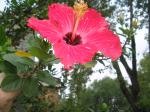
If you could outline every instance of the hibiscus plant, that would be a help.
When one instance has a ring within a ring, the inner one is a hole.
[[[65,76],[71,74],[72,79],[75,79],[75,83],[80,86],[87,81],[87,76],[92,73],[91,67],[91,61],[96,62],[98,61],[103,62],[99,59],[106,57],[112,60],[117,60],[121,56],[122,50],[120,40],[118,36],[109,28],[109,23],[105,19],[100,12],[96,11],[96,9],[89,7],[87,3],[82,0],[77,0],[72,7],[62,3],[53,3],[48,6],[48,18],[47,20],[45,14],[42,19],[38,16],[30,14],[31,10],[30,9],[26,10],[27,17],[20,21],[18,25],[13,25],[12,29],[4,28],[5,26],[0,25],[0,75],[1,83],[0,96],[4,95],[8,93],[10,97],[9,102],[7,102],[2,105],[0,103],[0,109],[3,111],[8,111],[12,105],[12,103],[17,96],[21,97],[21,99],[26,98],[32,102],[32,103],[45,101],[45,102],[49,99],[49,95],[55,97],[56,103],[54,100],[53,104],[57,103],[57,95],[51,95],[58,90],[60,91],[62,87],[65,87],[65,80],[62,84],[61,78],[56,78],[55,75],[57,75],[56,67],[54,67],[54,64],[61,63],[63,79],[69,78]],[[17,33],[20,39],[23,34],[23,39],[19,41],[20,45],[14,38],[9,38],[13,35],[11,35],[11,31]],[[31,1],[24,4],[32,4],[34,8],[34,0],[28,0]],[[13,2],[16,6],[12,5],[12,9],[18,7],[15,0]],[[4,104],[8,105],[8,108],[3,107]],[[6,37],[8,36],[4,33],[9,33],[10,37]],[[17,19],[17,15],[14,14],[15,19]],[[14,105],[13,106],[18,109],[18,106]],[[20,28],[25,31],[19,31]],[[49,103],[46,105],[51,106]],[[44,109],[39,111],[45,111]],[[28,32],[27,34],[24,32]],[[31,98],[35,100],[31,100]],[[81,74],[83,75],[76,75]]]

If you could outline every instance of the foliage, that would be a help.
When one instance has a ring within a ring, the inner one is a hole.
[[[141,65],[140,69],[139,70],[139,79],[141,90],[140,94],[140,98],[139,105],[141,105],[146,112],[150,111],[150,99],[149,101],[150,97],[150,93],[149,95],[150,91],[150,76],[149,78],[150,71],[150,67],[149,69],[150,63],[150,56],[148,55],[146,55],[141,61],[140,65]]]
[[[22,88],[25,93],[26,96],[28,93],[32,94],[30,90],[34,89],[33,94],[37,93],[38,85],[44,83],[48,84],[48,86],[54,86],[56,85],[56,81],[51,74],[51,73],[46,70],[43,70],[47,63],[53,58],[48,52],[50,47],[46,42],[38,38],[37,38],[32,41],[29,42],[33,42],[34,40],[34,44],[28,43],[29,52],[31,53],[26,52],[22,51],[13,51],[12,53],[2,54],[2,61],[0,62],[0,66],[1,66],[0,70],[5,73],[6,76],[2,83],[2,87],[5,91],[12,90],[20,89]],[[40,59],[36,62],[34,59],[35,56]],[[39,49],[41,49],[41,53],[40,51]],[[29,95],[29,96],[33,96],[31,95]],[[10,83],[11,82],[13,83]]]
[[[104,78],[104,79],[99,81],[95,81],[92,85],[87,88],[84,88],[82,91],[81,89],[79,95],[78,93],[78,98],[76,98],[70,93],[68,98],[62,100],[60,105],[59,110],[58,112],[94,112],[116,112],[118,111],[129,112],[129,110],[130,110],[126,100],[121,92],[116,80],[115,80],[108,78]],[[77,102],[75,101],[76,99],[77,101]]]

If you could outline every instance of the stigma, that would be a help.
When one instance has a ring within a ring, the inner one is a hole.
[[[84,0],[77,0],[74,4],[73,9],[74,7],[74,11],[75,11],[77,16],[80,17],[82,17],[87,10],[88,10],[88,6],[87,3],[84,2]]]

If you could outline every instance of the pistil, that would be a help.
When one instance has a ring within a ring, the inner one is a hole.
[[[76,33],[78,26],[79,22],[81,18],[85,13],[87,11],[88,7],[87,3],[84,3],[84,0],[79,0],[76,2],[75,3],[73,7],[76,14],[75,22],[74,25],[72,33],[71,41],[73,41],[75,38]]]

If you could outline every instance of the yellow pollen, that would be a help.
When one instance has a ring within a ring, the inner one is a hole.
[[[74,7],[73,5],[74,10],[76,13],[78,17],[82,17],[86,11],[87,11],[88,7],[87,3],[84,2],[84,0],[77,0],[79,1],[75,2]]]
[[[73,41],[75,38],[76,31],[80,20],[81,18],[85,13],[88,9],[88,7],[87,3],[84,2],[84,0],[79,0],[76,2],[75,3],[73,7],[76,14],[76,18],[73,29],[72,34],[71,40]]]

